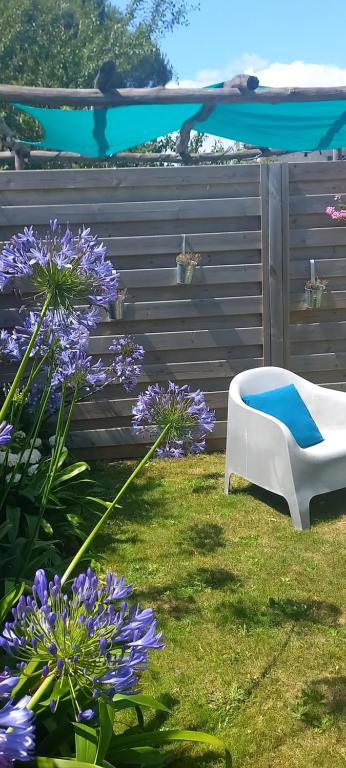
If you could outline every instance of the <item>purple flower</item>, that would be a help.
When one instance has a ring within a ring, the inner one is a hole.
[[[0,711],[0,764],[1,768],[10,768],[14,760],[27,762],[33,757],[34,743],[34,738],[33,713],[27,707],[30,697],[25,695],[16,705],[10,700]]]
[[[74,389],[82,389],[87,392],[94,391],[103,387],[112,380],[101,360],[94,362],[91,356],[88,356],[84,349],[81,349],[70,349],[62,352],[59,359],[59,364],[52,377],[52,384],[53,388],[62,384],[67,384]]]
[[[141,366],[144,355],[144,351],[143,347],[137,344],[133,336],[125,336],[116,338],[110,347],[110,351],[115,353],[114,359],[112,367],[120,384],[124,386],[125,391],[129,392],[135,387],[141,371]]]
[[[80,690],[84,700],[103,695],[110,697],[116,692],[133,693],[136,688],[140,673],[147,665],[149,650],[162,648],[161,633],[157,633],[155,617],[151,608],[142,610],[136,606],[129,607],[124,598],[131,594],[132,586],[125,584],[124,577],[118,578],[110,572],[102,581],[89,567],[86,572],[76,577],[71,586],[71,593],[64,593],[57,575],[48,585],[44,571],[38,571],[35,578],[31,596],[21,596],[12,611],[13,620],[6,623],[0,641],[0,645],[19,662],[27,664],[34,658],[43,676],[50,674],[58,678],[65,679],[75,691]],[[94,713],[88,709],[82,711],[73,695],[76,719],[87,719]]]
[[[0,332],[0,359],[6,359],[18,361],[21,357],[20,351],[14,334],[10,334],[7,330],[2,329]]]
[[[94,717],[95,713],[92,709],[87,709],[83,711],[80,710],[77,715],[75,719],[79,722],[84,721],[89,721]]]
[[[35,575],[32,591],[35,600],[38,597],[42,606],[47,605],[48,591],[48,586],[45,572],[43,569],[39,569]],[[25,605],[24,601],[20,601],[20,605]]]
[[[17,684],[19,679],[18,677],[12,675],[11,670],[7,667],[3,668],[5,669],[0,673],[0,699],[7,698],[11,695],[12,691]]]
[[[46,296],[49,292],[53,297],[52,304],[67,309],[72,309],[76,301],[82,299],[88,300],[91,304],[106,305],[116,299],[118,276],[110,261],[106,259],[106,249],[96,236],[90,235],[90,229],[82,228],[74,238],[68,227],[63,234],[56,220],[50,222],[50,227],[43,239],[30,227],[14,236],[6,243],[0,256],[0,290],[4,289],[8,282],[18,277],[25,277],[30,279],[37,295]]]
[[[5,421],[4,421],[0,423],[0,445],[6,445],[10,442],[11,438],[11,434],[13,427],[13,426],[9,424]]]
[[[158,437],[165,427],[169,425],[168,431],[163,441],[155,453],[162,458],[179,458],[188,453],[199,453],[204,450],[206,434],[212,431],[215,421],[215,414],[207,407],[203,393],[199,390],[193,392],[187,384],[180,387],[172,382],[168,382],[166,388],[157,384],[150,386],[144,393],[140,394],[132,410],[134,431],[138,434],[143,434],[154,440]]]

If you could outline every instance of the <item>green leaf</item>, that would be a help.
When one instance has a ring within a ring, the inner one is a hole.
[[[57,469],[59,469],[62,465],[68,456],[68,451],[66,447],[64,447],[61,449],[61,453],[59,459],[57,463]]]
[[[97,752],[98,740],[97,730],[83,723],[73,723],[75,731],[76,760],[94,764]]]
[[[97,763],[102,765],[103,761],[106,756],[111,740],[113,733],[114,711],[113,707],[100,699],[99,704],[99,724],[100,722],[98,745],[97,744],[96,763]]]
[[[94,502],[101,505],[106,508],[108,509],[108,508],[111,504],[111,502],[108,502],[97,497],[93,497],[87,496],[86,499]]]
[[[41,526],[42,528],[45,532],[46,533],[50,535],[53,535],[53,529],[50,523],[44,518],[43,518],[41,522]]]
[[[9,521],[5,521],[0,527],[0,540],[4,538],[8,532],[9,531],[11,530],[12,526],[12,525]]]
[[[144,732],[134,735],[126,735],[126,733],[119,736],[113,736],[111,744],[111,758],[115,759],[119,757],[119,751],[123,749],[147,746],[162,746],[175,741],[188,741],[205,743],[225,751],[225,762],[226,768],[232,768],[232,759],[229,751],[221,740],[215,736],[203,732],[182,730],[174,729],[176,730],[167,730],[152,732]]]
[[[150,747],[139,747],[121,751],[117,755],[116,760],[117,764],[148,766],[155,768],[160,768],[165,765],[166,759],[164,755],[163,755],[155,749]]]
[[[34,764],[39,768],[94,768],[95,764],[75,759],[57,758],[53,758],[40,756],[35,758]],[[102,768],[100,765],[98,768]]]
[[[131,706],[149,707],[150,708],[165,712],[170,714],[170,709],[162,703],[153,697],[149,695],[133,695],[115,694],[113,698],[113,702],[117,703],[122,701],[126,702]]]
[[[6,514],[7,521],[10,523],[10,532],[8,538],[11,544],[13,544],[17,538],[21,513],[20,507],[7,507]]]
[[[0,624],[5,620],[7,615],[12,607],[17,601],[21,595],[24,589],[24,581],[15,586],[1,599],[0,604]]]
[[[90,469],[89,465],[85,461],[81,461],[74,464],[59,472],[55,477],[54,481],[54,485],[56,485],[65,482],[71,478],[85,471]]]

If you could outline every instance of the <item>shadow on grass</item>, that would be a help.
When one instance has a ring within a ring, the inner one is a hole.
[[[225,600],[215,608],[221,626],[237,623],[249,631],[259,627],[276,627],[281,626],[288,622],[295,624],[304,623],[334,627],[338,625],[342,613],[339,607],[334,604],[325,601],[311,600],[306,601],[286,598],[269,598],[266,608],[261,608],[257,605],[241,600],[235,602]]]
[[[180,620],[192,614],[196,614],[200,611],[195,598],[196,594],[212,590],[236,590],[241,584],[241,580],[236,574],[229,570],[225,569],[215,569],[201,568],[194,571],[188,572],[183,580],[161,585],[150,586],[144,589],[136,590],[136,600],[140,601],[156,602],[160,611],[167,614],[172,618],[176,620]]]
[[[204,747],[206,751],[201,754],[195,755],[191,755],[192,743],[189,747],[180,748],[178,754],[168,763],[174,768],[213,768],[216,764],[224,765],[224,759],[221,751],[217,752],[213,749],[208,749]]]
[[[180,703],[179,699],[167,692],[159,695],[160,702],[166,706],[171,712],[165,712],[157,710],[155,712],[146,722],[145,727],[145,731],[152,731],[157,730],[163,726],[166,723],[175,707]]]
[[[193,525],[186,529],[183,534],[184,538],[182,543],[185,549],[192,551],[198,550],[204,553],[211,553],[226,546],[226,542],[223,527],[215,523],[209,523],[205,523]]]
[[[346,514],[346,486],[345,489],[335,491],[311,498],[310,506],[311,524],[312,525],[337,519]],[[289,509],[287,501],[282,497],[256,485],[252,484],[244,488],[232,488],[231,494],[238,496],[250,496],[272,508],[279,513],[284,515],[289,516]]]
[[[181,620],[191,615],[200,612],[193,594],[193,590],[175,583],[172,584],[165,584],[161,586],[155,586],[144,589],[136,590],[136,598],[140,604],[143,600],[157,603],[161,615],[167,615],[171,618],[177,621]]]
[[[113,512],[118,520],[130,520],[136,522],[146,522],[154,517],[165,508],[165,493],[159,494],[155,492],[162,487],[162,482],[161,478],[146,474],[145,471],[137,478],[133,482],[126,491],[120,502],[121,506]],[[105,468],[95,467],[94,474],[96,479],[100,486],[98,494],[104,500],[111,501],[116,495],[130,476],[133,470],[135,465],[124,462],[124,467],[121,463],[114,465],[114,483],[110,483],[112,465]]]
[[[241,584],[241,580],[238,575],[228,569],[218,568],[213,569],[203,567],[205,568],[199,568],[194,574],[190,574],[190,577],[200,580],[203,585],[208,589],[215,590],[229,588],[238,588]]]
[[[223,477],[221,473],[213,472],[215,473],[207,473],[202,476],[194,481],[192,489],[192,493],[197,494],[203,494],[213,492],[218,489],[220,483]]]
[[[164,519],[169,512],[169,500],[167,496],[167,506],[165,494],[156,492],[162,487],[162,479],[142,475],[129,486],[121,501],[121,506],[113,511],[104,528],[98,535],[96,543],[98,551],[105,552],[110,548],[121,544],[136,544],[140,539],[138,533],[127,532],[123,524],[130,522],[144,525],[156,518]],[[95,470],[95,475],[100,485],[97,495],[104,500],[112,500],[129,477],[133,468],[125,463],[125,468],[116,464],[114,486],[110,484],[110,472],[108,466],[106,471],[102,469]]]
[[[292,714],[296,719],[300,720],[309,726],[321,729],[326,729],[334,724],[337,720],[346,720],[346,676],[325,676],[312,681],[303,689],[300,697],[292,710]]]

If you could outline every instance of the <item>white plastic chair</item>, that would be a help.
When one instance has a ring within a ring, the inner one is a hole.
[[[346,394],[316,385],[285,369],[274,367],[263,367],[242,372],[232,380],[229,391],[225,478],[225,493],[228,494],[232,472],[257,485],[282,496],[287,500],[294,528],[300,531],[310,527],[310,498],[320,494],[346,487]],[[253,394],[291,384],[295,385],[322,434],[324,441],[314,446],[303,449],[299,447],[288,428],[280,420],[247,406],[242,400],[242,395]]]

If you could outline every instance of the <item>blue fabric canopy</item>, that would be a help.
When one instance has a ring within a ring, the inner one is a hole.
[[[87,156],[103,158],[150,141],[180,129],[184,121],[196,114],[203,104],[202,99],[200,104],[173,104],[128,106],[96,109],[53,109],[13,104],[16,108],[24,111],[40,123],[43,131],[42,140],[34,142],[25,142],[36,148],[50,149],[80,153]],[[217,105],[207,119],[194,125],[195,130],[205,133],[258,146],[293,151],[307,151],[342,147],[346,145],[346,100],[333,101],[268,103],[225,104]],[[218,84],[211,87],[219,87],[224,84]]]

